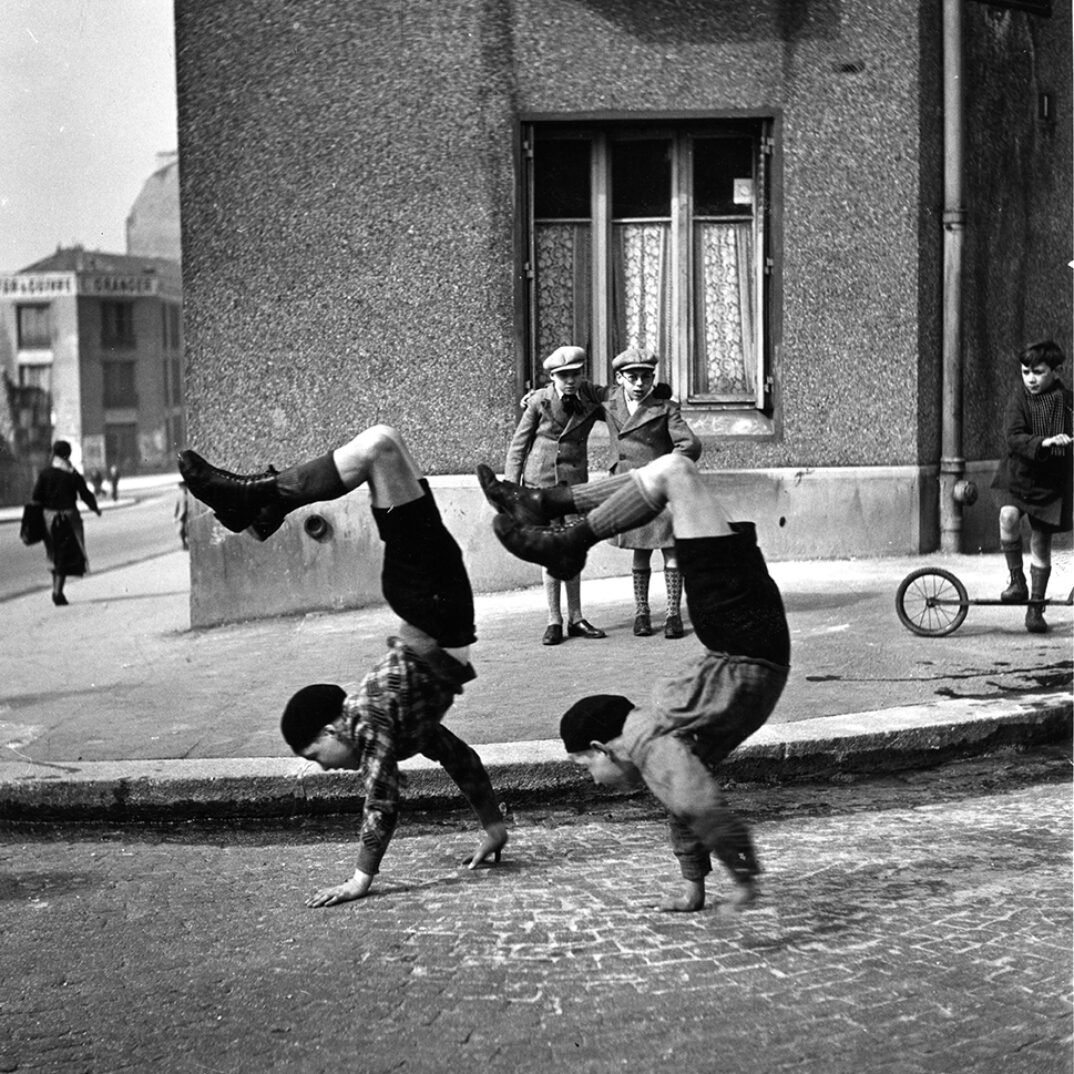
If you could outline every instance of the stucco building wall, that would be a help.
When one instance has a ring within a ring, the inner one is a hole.
[[[923,214],[937,199],[937,176],[922,169],[922,126],[934,143],[937,118],[919,106],[922,23],[917,0],[868,4],[684,3],[629,4],[554,0],[539,4],[362,4],[329,1],[302,8],[272,3],[213,7],[179,3],[180,115],[191,426],[195,441],[246,462],[286,449],[312,451],[373,420],[392,419],[419,439],[422,463],[434,473],[467,471],[476,457],[501,457],[517,397],[514,234],[516,120],[525,113],[728,113],[764,109],[781,118],[777,165],[779,309],[782,324],[775,363],[779,434],[774,440],[720,443],[719,465],[879,465],[920,462],[919,402],[936,388],[919,382],[919,343],[936,337],[939,298],[919,256]],[[883,421],[883,438],[861,435]]]
[[[430,475],[470,474],[478,459],[501,465],[523,384],[519,227],[519,123],[536,118],[770,115],[774,121],[772,325],[773,419],[770,435],[705,438],[704,467],[738,472],[749,504],[749,473],[785,489],[788,475],[824,468],[825,503],[837,502],[840,467],[852,502],[865,467],[893,475],[890,519],[868,511],[849,538],[866,550],[914,551],[936,546],[935,469],[940,453],[943,163],[940,0],[537,0],[432,2],[236,0],[225,7],[177,0],[177,38],[186,339],[191,443],[231,469],[257,469],[321,451],[373,421],[400,425]],[[972,237],[966,456],[986,469],[1001,449],[993,428],[1000,381],[996,339],[1035,333],[1047,310],[1059,310],[1042,331],[1070,345],[1069,281],[1064,267],[1038,261],[1069,217],[1070,138],[1017,142],[1021,175],[1003,164],[1019,135],[1011,123],[1034,79],[1054,80],[1059,127],[1069,122],[1070,14],[1047,20],[1008,11],[1003,33],[985,4],[967,3],[968,96],[1001,69],[997,91],[1021,96],[996,115],[982,99],[968,110],[970,221],[1001,213],[1004,247],[1033,246],[1005,268]],[[776,554],[827,554],[822,532],[812,546],[796,520],[811,516],[819,501],[770,519]],[[1005,207],[1019,181],[1040,185],[1055,197],[1047,210],[1017,191],[1019,220]],[[235,570],[194,551],[195,573],[207,588]],[[983,498],[970,521],[976,542],[993,527]]]

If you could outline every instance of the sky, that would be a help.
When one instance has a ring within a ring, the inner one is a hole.
[[[157,164],[157,154],[177,149],[174,45],[172,0],[0,0],[0,273],[13,272],[54,252],[57,246],[80,245],[113,253],[126,252],[125,222],[131,206]]]

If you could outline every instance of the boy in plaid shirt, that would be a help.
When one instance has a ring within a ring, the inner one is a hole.
[[[443,524],[431,492],[400,434],[388,425],[369,428],[333,452],[278,473],[272,467],[258,475],[238,475],[216,468],[191,450],[179,453],[179,469],[192,494],[212,509],[220,523],[234,532],[248,530],[261,541],[270,537],[296,507],[342,496],[367,482],[373,513],[384,547],[382,589],[386,601],[402,620],[398,636],[389,639],[387,652],[349,697],[337,684],[312,684],[296,692],[285,708],[280,729],[293,752],[326,768],[357,770],[366,787],[357,868],[348,881],[314,892],[305,905],[318,908],[364,897],[370,889],[396,825],[400,792],[398,762],[419,753],[441,764],[471,804],[485,832],[468,865],[472,870],[490,858],[497,862],[509,836],[489,777],[476,751],[442,726],[442,719],[465,683],[476,677],[469,660],[469,646],[476,641],[472,592],[459,547]]]

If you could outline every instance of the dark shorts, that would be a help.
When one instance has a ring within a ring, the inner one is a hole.
[[[762,659],[778,665],[789,665],[790,653],[789,629],[779,589],[769,575],[763,556],[756,543],[753,523],[733,523],[734,533],[727,536],[676,540],[675,546],[691,621],[699,642],[713,652]]]
[[[472,589],[459,546],[444,525],[427,481],[421,479],[424,497],[400,506],[386,509],[373,507],[373,514],[384,548],[382,591],[386,602],[401,619],[431,636],[441,647],[460,648],[476,642]]]
[[[1012,507],[1027,518],[1031,530],[1051,535],[1071,531],[1071,520],[1070,497],[1066,496],[1054,499],[1046,503],[1031,504],[1006,489],[995,487],[992,491],[992,498],[997,509]]]

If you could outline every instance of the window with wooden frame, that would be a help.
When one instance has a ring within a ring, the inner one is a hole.
[[[599,123],[532,122],[523,125],[526,308],[529,376],[536,385],[543,358],[561,344],[577,344],[588,351],[592,379],[609,383],[611,359],[630,345],[655,352],[660,360],[659,374],[689,408],[766,410],[769,405],[768,273],[770,120],[756,118],[717,121],[642,124],[622,121]]]

